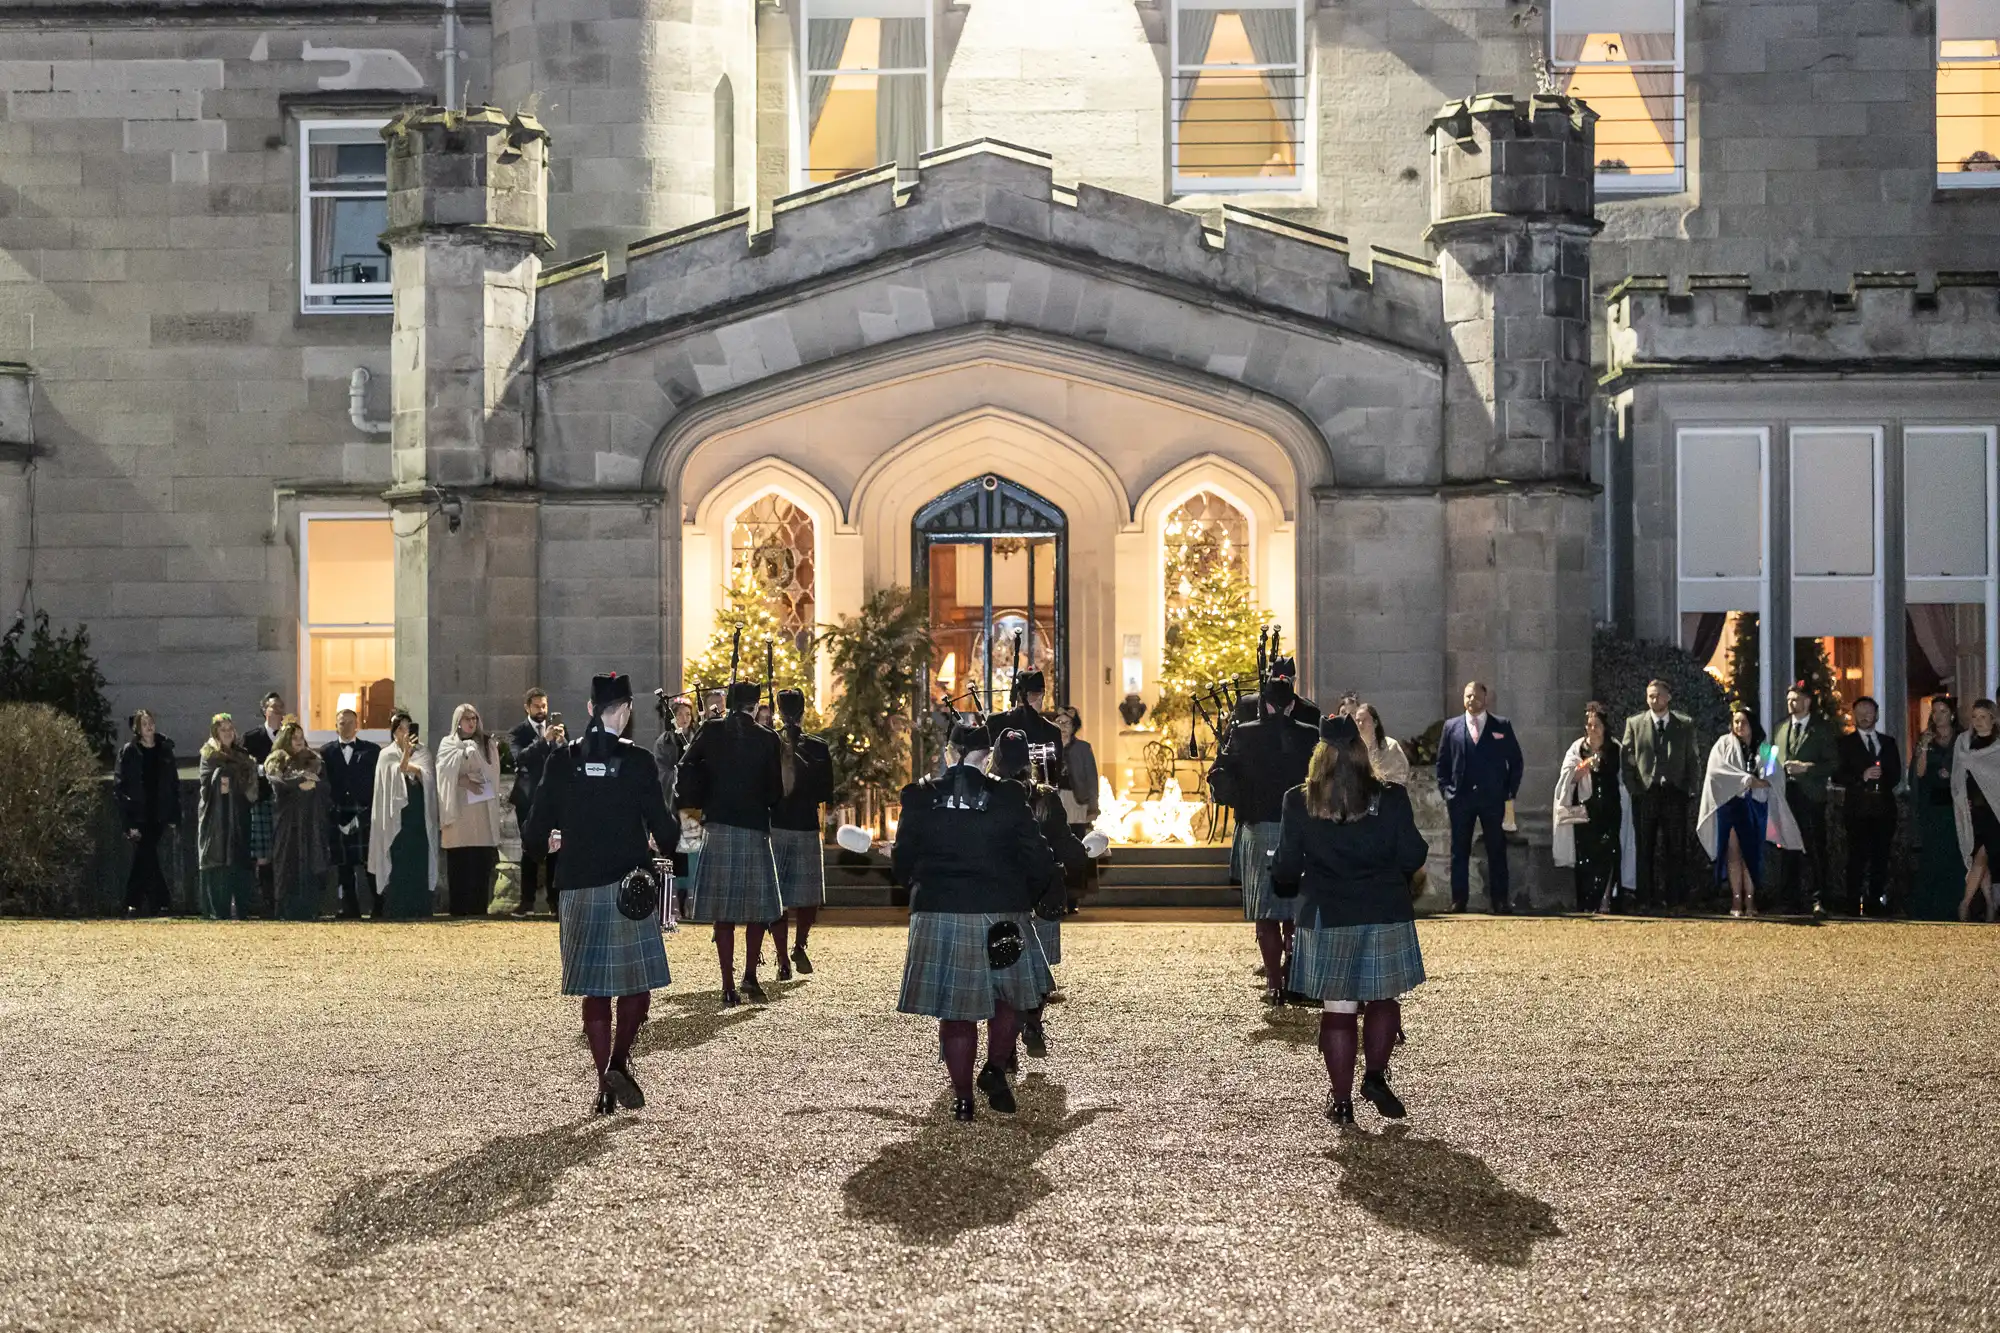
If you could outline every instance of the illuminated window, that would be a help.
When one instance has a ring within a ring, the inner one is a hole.
[[[302,123],[300,196],[301,296],[303,312],[382,313],[392,308],[388,256],[377,242],[387,223],[386,145],[380,135],[381,119]]]
[[[1186,605],[1196,585],[1218,566],[1225,566],[1243,579],[1249,577],[1248,547],[1250,532],[1248,516],[1228,499],[1205,489],[1188,498],[1168,513],[1162,532],[1162,565],[1166,608],[1170,614]]]
[[[809,653],[815,625],[816,572],[814,524],[809,514],[777,494],[765,494],[737,515],[731,530],[731,572],[748,567],[778,603],[780,621],[802,654]]]
[[[1301,0],[1174,0],[1172,34],[1172,116],[1175,193],[1295,189],[1300,182],[1305,96],[1303,4]]]
[[[302,517],[301,600],[301,671],[306,725],[309,731],[333,731],[337,711],[344,706],[355,707],[364,729],[386,729],[394,702],[394,537],[389,517],[377,515],[349,516],[310,515]]]
[[[1596,125],[1597,187],[1600,192],[1619,194],[1675,192],[1685,188],[1685,111],[1681,0],[1551,0],[1551,64],[1564,92],[1582,99],[1601,117]]]
[[[932,96],[929,0],[805,0],[805,151],[807,184],[830,181],[893,161],[907,174],[915,171],[918,155],[929,147]]]
[[[2000,186],[2000,0],[1937,0],[1938,53],[1937,106],[1938,184],[1953,188]]]

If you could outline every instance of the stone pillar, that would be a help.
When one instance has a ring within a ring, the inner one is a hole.
[[[396,675],[398,699],[435,739],[459,702],[476,702],[490,725],[505,720],[536,670],[538,512],[533,493],[534,303],[542,256],[551,248],[546,231],[546,133],[533,119],[479,107],[456,113],[430,106],[407,113],[382,131],[389,144],[389,226],[382,237],[392,250],[392,486],[388,493],[396,530]]]
[[[1451,709],[1463,681],[1478,677],[1493,686],[1496,711],[1514,721],[1528,764],[1517,812],[1528,855],[1515,861],[1516,898],[1537,906],[1560,906],[1568,881],[1549,864],[1550,798],[1561,754],[1578,733],[1589,688],[1592,626],[1590,432],[1589,244],[1600,225],[1594,215],[1594,114],[1578,99],[1539,94],[1528,102],[1486,94],[1444,107],[1430,126],[1434,163],[1433,220],[1427,235],[1438,250],[1447,334],[1444,428],[1445,664]]]

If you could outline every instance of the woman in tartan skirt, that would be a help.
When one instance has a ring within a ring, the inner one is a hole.
[[[1019,1012],[1038,1006],[1054,984],[1030,914],[1037,901],[1052,893],[1059,904],[1063,881],[1019,785],[998,780],[979,769],[991,742],[983,725],[960,724],[953,729],[949,765],[941,775],[904,787],[893,861],[896,880],[910,888],[911,916],[899,1011],[939,1019],[941,1046],[952,1086],[954,1119],[971,1121],[979,1021],[988,1022],[987,1060],[976,1081],[994,1112],[1012,1113],[1017,1107],[1007,1073],[1013,1064]]]
[[[680,763],[675,796],[677,807],[702,811],[703,844],[690,889],[689,920],[713,923],[725,1008],[740,1004],[734,972],[735,923],[744,923],[746,955],[741,991],[756,1001],[766,998],[755,975],[766,927],[783,913],[771,838],[771,810],[782,798],[781,747],[777,736],[752,718],[762,686],[738,681],[727,688],[724,717],[706,720]]]
[[[524,837],[556,854],[563,994],[582,996],[583,1023],[598,1077],[597,1114],[643,1107],[645,1098],[628,1064],[633,1041],[650,1008],[651,991],[670,983],[659,909],[635,920],[620,910],[621,882],[636,869],[652,870],[657,848],[671,850],[677,835],[652,757],[623,736],[632,718],[630,678],[613,673],[593,677],[589,725],[580,740],[552,751],[531,805]]]
[[[1400,1028],[1400,995],[1425,981],[1409,890],[1410,878],[1425,864],[1428,852],[1404,787],[1382,783],[1374,773],[1368,749],[1351,718],[1339,715],[1324,722],[1305,782],[1284,795],[1279,841],[1268,870],[1275,892],[1298,901],[1296,942],[1290,988],[1323,1004],[1319,1043],[1332,1083],[1326,1114],[1337,1124],[1353,1124],[1352,1090],[1357,1046],[1357,1011],[1365,1012],[1365,1071],[1361,1092],[1386,1118],[1401,1118],[1406,1110],[1387,1082],[1388,1063]]]
[[[809,932],[825,899],[824,854],[820,806],[832,797],[832,760],[826,742],[801,732],[806,698],[800,690],[786,689],[777,693],[777,710],[783,724],[779,732],[782,797],[771,813],[771,840],[783,910],[770,925],[776,948],[779,980],[789,979],[794,965],[802,975],[814,970],[807,951]],[[797,936],[788,956],[786,912],[796,917]]]

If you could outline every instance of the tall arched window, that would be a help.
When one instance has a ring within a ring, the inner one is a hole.
[[[1194,583],[1217,564],[1225,564],[1240,575],[1248,576],[1249,517],[1229,500],[1209,490],[1202,490],[1184,500],[1168,514],[1163,531],[1163,570],[1167,578],[1166,603],[1170,612],[1184,605]]]
[[[815,534],[811,515],[777,493],[766,493],[738,513],[731,530],[731,573],[748,566],[776,597],[781,621],[802,654],[807,651],[814,632],[816,587]]]

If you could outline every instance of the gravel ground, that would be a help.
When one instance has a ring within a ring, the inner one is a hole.
[[[558,998],[554,925],[0,924],[0,1327],[11,1329],[1253,1329],[1358,1328],[1992,1329],[2000,1319],[2000,1160],[1993,1137],[2000,1072],[1998,932],[1962,926],[1473,919],[1424,923],[1429,983],[1409,1002],[1397,1080],[1412,1114],[1390,1128],[1365,1105],[1346,1135],[1326,1123],[1312,1013],[1260,1011],[1249,927],[1196,921],[1068,926],[1065,1003],[1050,1008],[1051,1059],[1030,1063],[1018,1117],[950,1123],[930,1024],[893,1012],[903,934],[885,926],[824,927],[815,939],[818,974],[725,1015],[707,944],[690,929],[669,942],[675,977],[638,1044],[649,1108],[596,1121],[573,1002]]]

